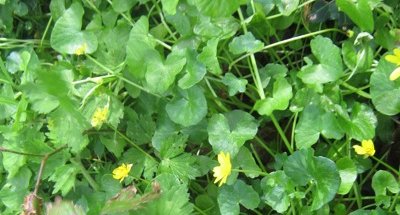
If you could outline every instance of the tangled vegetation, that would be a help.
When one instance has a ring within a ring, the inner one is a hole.
[[[399,178],[400,128],[400,4],[398,0],[67,0],[0,0],[0,213],[5,215],[140,214],[158,215],[217,214],[227,215],[242,214],[400,214]]]

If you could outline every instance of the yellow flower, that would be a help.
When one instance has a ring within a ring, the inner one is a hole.
[[[75,50],[75,54],[77,55],[81,55],[86,53],[87,45],[88,44],[84,43],[83,44],[76,48]]]
[[[364,140],[361,142],[361,146],[359,145],[354,145],[353,148],[354,148],[356,153],[360,155],[364,155],[364,159],[365,158],[369,156],[373,156],[375,154],[375,150],[373,141],[371,140]]]
[[[398,65],[396,66],[400,66],[400,49],[398,48],[396,48],[393,50],[394,54],[395,55],[387,55],[385,56],[385,60],[389,62]]]
[[[400,49],[396,48],[393,50],[394,54],[395,55],[387,55],[385,56],[385,60],[391,63],[396,64],[396,66],[400,66]],[[389,78],[392,82],[393,81],[400,77],[400,67],[398,67],[390,74]]]
[[[389,78],[392,82],[393,81],[400,77],[400,67],[398,67],[390,74]]]
[[[220,165],[213,168],[213,172],[214,172],[213,176],[216,178],[214,182],[215,183],[217,183],[219,180],[219,185],[217,186],[220,186],[225,183],[226,183],[227,179],[231,172],[232,166],[231,167],[230,154],[228,153],[220,152],[218,155],[218,161]]]
[[[121,183],[123,181],[125,177],[127,177],[131,169],[132,165],[133,164],[125,164],[123,163],[122,165],[114,169],[112,173],[113,174],[113,178],[119,180],[120,180]]]
[[[109,110],[108,105],[103,108],[97,108],[94,113],[91,120],[91,124],[93,127],[97,127],[102,125],[107,119]]]

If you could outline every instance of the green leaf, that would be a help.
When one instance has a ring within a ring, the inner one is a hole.
[[[206,66],[197,59],[199,55],[193,50],[187,50],[186,53],[186,58],[187,62],[184,71],[186,73],[178,82],[178,86],[183,89],[187,89],[193,86],[199,82],[203,79],[207,71],[206,70]]]
[[[261,188],[263,192],[262,200],[271,207],[279,213],[283,213],[289,208],[291,199],[291,194],[295,193],[295,187],[292,181],[287,177],[283,171],[277,171],[269,174],[261,180]]]
[[[114,179],[111,174],[106,174],[101,177],[101,187],[106,193],[106,199],[112,198],[114,196],[121,190],[121,183],[117,180]]]
[[[238,78],[236,76],[231,73],[226,73],[224,77],[223,76],[222,81],[228,88],[229,96],[233,96],[239,92],[242,93],[246,91],[246,86],[248,82],[246,79]]]
[[[186,59],[182,56],[175,56],[173,52],[167,57],[165,62],[158,60],[149,61],[146,72],[145,76],[147,84],[147,86],[152,92],[162,94],[166,92],[170,86],[174,83],[176,75],[181,72],[186,63]]]
[[[339,48],[333,44],[331,40],[322,36],[318,36],[311,41],[311,47],[313,55],[317,58],[320,64],[314,65],[308,65],[302,68],[298,75],[298,76],[304,83],[309,84],[322,84],[338,80],[344,73],[343,70],[343,66]]]
[[[179,2],[179,0],[161,0],[162,5],[163,9],[167,14],[174,15],[176,12],[176,8]]]
[[[382,57],[377,66],[376,71],[372,73],[370,81],[370,91],[372,99],[372,102],[377,110],[382,113],[386,115],[395,115],[400,113],[400,97],[397,95],[400,95],[400,78],[394,81],[390,81],[389,77],[391,73],[396,69],[396,65],[388,62]]]
[[[349,192],[353,185],[357,177],[357,169],[354,163],[351,159],[347,157],[343,157],[336,162],[337,167],[340,175],[341,181],[339,189],[337,193],[343,195],[347,194]]]
[[[225,17],[230,16],[238,9],[240,5],[246,3],[246,1],[244,0],[231,1],[219,0],[189,0],[188,2],[193,5],[197,7],[203,14],[212,17]]]
[[[217,39],[212,39],[208,41],[206,46],[203,48],[202,53],[197,56],[198,60],[203,63],[212,74],[218,75],[222,73],[217,57],[217,48],[219,40]]]
[[[224,114],[214,114],[209,121],[208,127],[209,141],[213,148],[213,151],[217,154],[221,152],[227,152],[231,154],[231,157],[235,157],[239,151],[241,146],[248,140],[253,139],[257,132],[258,124],[252,116],[246,112],[239,110],[235,110]]]
[[[148,64],[148,62],[156,62],[161,63],[162,59],[159,53],[155,48],[156,44],[155,39],[149,36],[149,26],[148,17],[142,16],[133,26],[130,33],[126,48],[126,61],[129,68],[129,73],[133,75],[136,78],[144,78]]]
[[[292,14],[297,8],[299,4],[299,0],[274,0],[275,3],[280,13],[281,13],[285,16],[288,16]]]
[[[377,196],[381,195],[386,196],[386,192],[389,191],[392,193],[396,194],[396,193],[400,192],[399,183],[392,174],[386,171],[382,170],[378,170],[374,175],[372,178],[372,187],[374,191]]]
[[[56,192],[61,191],[62,196],[66,196],[71,189],[75,186],[75,183],[76,175],[79,171],[76,166],[71,164],[66,164],[68,165],[61,166],[58,168],[56,170],[50,177],[49,180],[55,182],[54,189],[52,193],[53,194],[58,193]]]
[[[112,6],[115,11],[119,13],[122,13],[128,11],[137,3],[138,3],[138,0],[113,0],[112,2]]]
[[[241,169],[245,170],[253,171],[258,172],[256,171],[260,172],[261,170],[258,166],[253,157],[252,153],[245,147],[241,147],[239,152],[235,160],[235,163],[237,162]],[[244,174],[248,177],[253,178],[257,177],[260,175],[257,173],[253,173],[245,172]],[[236,166],[235,164],[233,165]]]
[[[177,215],[183,215],[192,214],[193,209],[193,205],[189,201],[189,195],[185,186],[177,184],[167,187],[161,183],[161,187],[162,195],[157,200],[151,201],[143,207],[131,212],[131,214],[135,215],[148,214],[165,214],[165,213]]]
[[[72,152],[79,152],[85,148],[89,142],[88,137],[83,135],[83,133],[87,128],[87,122],[84,124],[81,123],[81,120],[83,120],[83,116],[76,118],[68,112],[61,108],[60,108],[48,115],[50,116],[49,122],[50,121],[48,128],[50,132],[46,134],[53,142],[57,146],[59,147],[66,144],[71,148]]]
[[[7,207],[11,209],[15,212],[21,210],[21,206],[23,203],[24,198],[29,191],[29,186],[32,175],[32,173],[27,167],[23,167],[12,179],[8,180],[7,181],[1,189],[0,192],[0,201]]]
[[[209,17],[200,16],[199,20],[195,26],[194,25],[193,31],[195,34],[209,40],[219,40],[231,38],[237,32],[240,27],[239,22],[238,24],[237,20],[232,17],[222,18],[215,18],[213,19]]]
[[[372,32],[374,29],[374,22],[372,9],[369,5],[369,0],[360,0],[356,2],[349,0],[337,0],[336,3],[340,10],[341,10],[348,16],[349,16],[352,21],[358,25],[361,29],[365,31]]]
[[[180,179],[181,180],[186,182],[190,179],[194,179],[199,176],[200,176],[200,172],[198,170],[195,166],[196,161],[195,157],[188,153],[184,153],[180,155],[172,158],[166,158],[162,160],[159,167],[159,171],[162,173],[169,173],[174,175]]]
[[[320,208],[327,203],[333,199],[335,195],[339,188],[340,180],[340,176],[338,171],[334,162],[327,158],[321,156],[317,157],[313,156],[313,149],[304,149],[295,152],[287,158],[284,164],[284,170],[285,174],[291,178],[295,183],[301,186],[304,186],[312,182],[312,192],[312,199],[311,210],[316,210]]]
[[[229,45],[229,51],[234,54],[241,54],[246,52],[248,53],[255,52],[262,49],[264,45],[264,43],[256,39],[251,32],[248,32],[243,35],[234,38]]]
[[[64,13],[56,22],[52,31],[50,41],[52,48],[61,53],[71,54],[75,54],[77,50],[82,47],[86,47],[84,53],[92,53],[96,51],[98,44],[97,38],[95,34],[91,32],[81,30],[82,26],[82,19],[84,12],[83,8],[79,2],[74,2]]]
[[[239,204],[243,205],[246,209],[254,209],[260,204],[260,199],[258,193],[249,185],[238,179],[235,184],[231,186],[224,186],[220,189],[218,197],[218,203],[220,210],[221,214],[228,215],[232,215],[239,214],[240,210]]]
[[[351,137],[359,141],[371,139],[375,136],[375,130],[377,123],[377,119],[372,109],[368,106],[363,104],[357,103],[356,102],[352,109],[352,113],[350,125],[350,129],[347,132],[350,136]]]
[[[151,140],[153,136],[155,131],[156,125],[151,116],[151,115],[147,114],[143,115],[139,115],[131,109],[125,109],[126,111],[126,115],[128,115],[127,128],[127,136],[136,143],[140,145],[143,144],[151,142]]]
[[[204,118],[207,113],[207,102],[205,98],[204,94],[201,88],[197,86],[193,86],[193,87],[186,90],[185,91],[181,90],[179,91],[180,95],[176,97],[170,102],[166,106],[166,110],[171,120],[186,127],[197,124]]]
[[[288,108],[290,99],[293,97],[292,88],[292,87],[287,81],[285,78],[278,78],[274,83],[273,89],[273,93],[272,97],[268,97],[264,99],[260,100],[257,101],[254,107],[255,110],[261,115],[267,115],[267,116],[271,115],[274,110],[285,110]]]
[[[300,117],[298,124],[296,125],[295,134],[296,146],[299,148],[309,148],[318,141],[321,134],[327,138],[340,139],[344,136],[344,132],[340,123],[340,122],[332,112],[325,112],[322,108],[318,106],[313,104],[305,107]]]

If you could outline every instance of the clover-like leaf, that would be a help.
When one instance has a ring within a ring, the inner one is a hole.
[[[249,52],[254,52],[262,49],[264,45],[263,42],[260,41],[255,38],[251,32],[249,32],[237,37],[235,37],[229,45],[229,49],[231,53],[236,54],[241,54],[246,52],[251,53]]]
[[[315,157],[312,149],[304,149],[295,152],[288,157],[284,164],[284,170],[285,174],[291,178],[297,185],[302,186],[312,183],[314,185],[308,185],[312,187],[312,199],[311,210],[316,210],[320,208],[325,204],[332,200],[339,188],[340,180],[340,176],[335,164],[332,160],[321,156]]]
[[[52,48],[61,53],[72,54],[92,53],[96,51],[98,44],[97,37],[93,32],[81,30],[82,26],[82,19],[84,12],[83,8],[79,2],[74,2],[63,14],[56,22],[52,31],[50,41]]]
[[[204,118],[207,113],[207,102],[205,98],[204,94],[201,88],[197,86],[193,86],[193,87],[186,90],[179,90],[180,95],[166,105],[166,110],[171,120],[186,127],[189,126],[194,125],[200,122]]]
[[[343,74],[343,66],[339,48],[335,45],[334,45],[330,39],[319,36],[311,41],[311,49],[313,54],[318,60],[320,64],[314,65],[310,65],[304,66],[298,74],[298,76],[304,83],[311,84],[321,84],[338,80]]]
[[[249,209],[253,209],[257,207],[260,201],[258,193],[251,186],[246,184],[242,180],[237,180],[235,184],[231,186],[224,186],[220,191],[218,197],[218,202],[221,214],[227,214],[231,215],[238,214],[240,210],[239,203],[245,207]]]
[[[244,0],[229,1],[221,0],[189,0],[188,2],[193,5],[194,5],[205,15],[212,17],[226,17],[231,15],[238,9],[240,5],[246,3],[246,1]]]
[[[370,0],[360,0],[356,2],[349,0],[336,0],[336,3],[340,10],[342,10],[345,14],[349,16],[351,20],[355,23],[363,30],[371,32],[374,30],[374,22],[372,9],[371,9],[369,4]]]
[[[253,139],[257,132],[258,123],[255,120],[253,116],[243,111],[239,110],[235,110],[224,114],[214,114],[209,121],[208,127],[209,141],[213,148],[213,151],[218,154],[221,151],[230,153],[233,158],[239,151],[240,147],[248,140]]]
[[[352,187],[357,177],[357,169],[354,163],[351,159],[347,157],[342,157],[344,158],[339,159],[336,163],[340,175],[341,181],[340,186],[338,192],[338,194],[340,194],[344,195],[348,193]]]
[[[390,81],[389,77],[396,67],[396,65],[388,62],[382,58],[379,62],[375,72],[372,73],[370,81],[370,91],[372,99],[372,102],[377,110],[382,113],[386,115],[395,115],[400,113],[400,80]]]
[[[273,172],[269,174],[261,180],[261,186],[263,193],[262,200],[271,207],[279,213],[283,213],[289,208],[291,199],[291,194],[295,192],[295,187],[293,183],[289,177],[283,171],[279,170],[280,171]]]

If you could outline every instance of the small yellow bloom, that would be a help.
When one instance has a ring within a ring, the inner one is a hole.
[[[390,74],[389,78],[392,82],[393,81],[399,78],[400,76],[400,67],[398,67]]]
[[[100,127],[107,119],[109,110],[108,105],[103,108],[97,108],[92,117],[91,121],[91,125],[94,127]]]
[[[389,62],[398,65],[396,66],[400,66],[400,49],[398,48],[396,48],[393,50],[394,54],[395,55],[387,55],[385,56],[385,60]]]
[[[361,142],[361,146],[359,145],[354,145],[353,148],[354,148],[356,153],[360,155],[364,155],[364,159],[365,158],[369,156],[373,156],[375,154],[375,150],[373,141],[371,140],[364,140]]]
[[[400,49],[396,48],[393,50],[394,54],[395,55],[387,55],[385,56],[385,60],[391,63],[396,64],[396,66],[399,66],[390,74],[389,78],[392,82],[400,77]]]
[[[81,55],[86,53],[87,45],[88,44],[84,43],[83,44],[76,48],[75,53],[77,55]]]
[[[123,163],[122,165],[114,169],[112,173],[113,174],[113,178],[119,180],[120,180],[121,183],[123,181],[125,177],[127,177],[131,169],[132,165],[133,164],[125,164]]]
[[[218,155],[218,161],[220,165],[213,168],[213,172],[214,172],[213,176],[216,178],[214,182],[215,183],[217,183],[219,180],[219,185],[217,186],[220,186],[225,183],[226,183],[228,177],[231,173],[232,166],[231,163],[230,158],[230,154],[228,153],[220,152]]]

